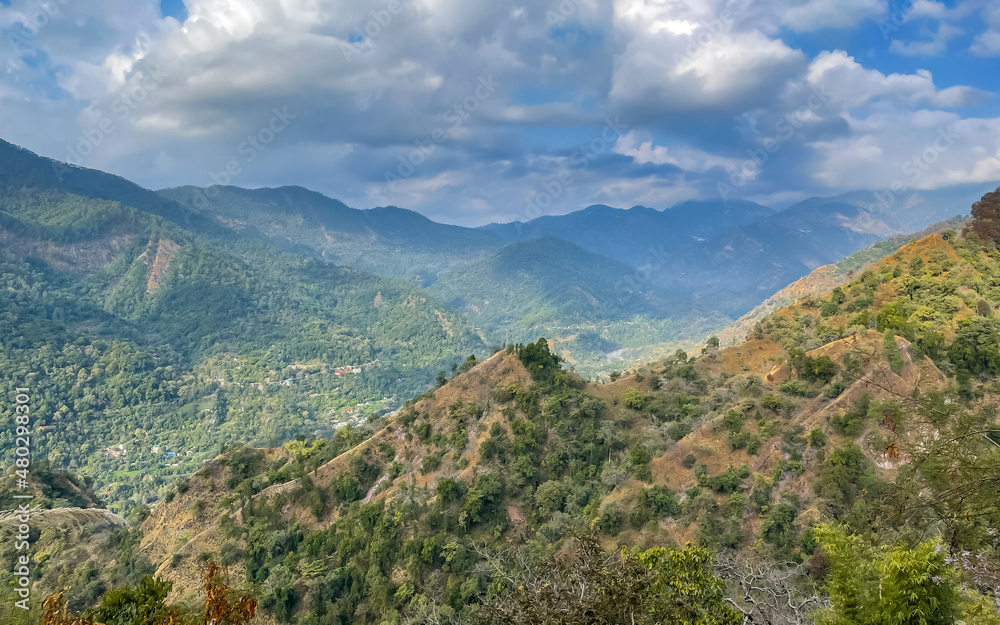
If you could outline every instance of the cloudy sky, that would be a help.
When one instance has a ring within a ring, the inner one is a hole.
[[[470,225],[563,213],[594,203],[663,208],[690,198],[742,197],[773,205],[860,188],[936,189],[963,184],[1000,184],[1000,4],[992,0],[889,2],[877,0],[298,0],[0,0],[0,137],[51,157],[119,174],[151,188],[220,182],[248,187],[302,185],[363,208],[390,204],[412,208],[440,221]]]

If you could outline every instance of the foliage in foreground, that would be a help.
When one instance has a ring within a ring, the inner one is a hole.
[[[547,558],[538,568],[512,566],[501,557],[494,557],[496,590],[483,605],[475,621],[476,625],[650,625],[662,623],[713,625],[735,624],[742,621],[742,615],[724,602],[723,582],[710,571],[711,554],[705,549],[689,545],[681,549],[652,548],[644,551],[635,548],[605,554],[595,534],[579,537],[571,550]]]
[[[199,615],[182,606],[166,604],[166,599],[172,587],[172,582],[149,576],[144,577],[137,586],[118,588],[105,593],[98,605],[81,615],[74,615],[63,600],[64,591],[51,595],[44,600],[42,607],[42,625],[242,625],[255,620],[258,604],[252,597],[234,595],[227,583],[225,570],[210,561],[204,577],[205,602],[203,614]]]
[[[817,527],[816,533],[829,567],[827,583],[831,606],[817,614],[817,625],[931,625],[956,623],[957,618],[968,624],[995,625],[1000,623],[1000,616],[984,597],[973,590],[962,590],[958,569],[952,564],[939,540],[925,540],[913,546],[903,544],[874,546],[860,536],[849,535],[840,528],[826,525]]]

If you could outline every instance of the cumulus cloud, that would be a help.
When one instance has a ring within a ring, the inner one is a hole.
[[[837,140],[818,142],[813,146],[821,156],[815,177],[831,187],[853,186],[887,190],[894,185],[901,189],[925,190],[966,183],[989,183],[1000,180],[1000,119],[962,119],[953,114],[921,110],[904,116],[877,114],[852,121],[853,135]]]
[[[693,148],[682,146],[673,148],[654,144],[651,138],[642,133],[631,131],[617,139],[614,148],[615,153],[632,157],[636,164],[673,165],[686,171],[704,172],[717,167],[731,172],[739,163],[738,159],[720,156]]]
[[[794,3],[782,13],[781,19],[784,24],[795,30],[805,32],[812,32],[826,28],[852,28],[864,20],[882,15],[886,11],[885,3],[878,0],[806,0],[808,1]]]
[[[821,52],[809,66],[807,77],[809,81],[831,95],[832,100],[846,110],[877,101],[893,100],[910,104],[929,104],[934,106],[951,107],[966,106],[980,102],[987,94],[981,90],[965,86],[956,86],[944,89],[937,89],[930,71],[920,70],[913,74],[885,74],[873,69],[867,69],[844,51]]]
[[[740,191],[760,198],[819,193],[885,177],[919,146],[905,131],[929,119],[981,133],[983,144],[957,140],[947,156],[950,169],[924,175],[922,185],[989,177],[997,155],[994,119],[965,119],[957,112],[989,97],[982,84],[950,84],[926,71],[882,72],[879,57],[817,49],[812,33],[826,28],[868,27],[877,38],[886,7],[878,0],[559,0],[481,3],[445,0],[186,0],[187,20],[162,18],[156,0],[110,0],[102,3],[66,2],[15,47],[0,45],[0,136],[52,156],[119,173],[151,187],[209,183],[233,161],[241,168],[231,183],[243,186],[302,184],[359,206],[394,204],[414,208],[440,220],[471,224],[522,217],[526,202],[569,173],[548,212],[565,212],[596,202],[625,206],[641,203],[662,207],[675,201],[710,194],[766,145],[780,144]],[[905,19],[942,22],[916,39],[894,41],[891,50],[906,56],[936,56],[960,40],[981,55],[1000,53],[998,11],[983,14],[987,29],[964,21],[983,12],[929,0],[916,0]],[[36,0],[13,0],[0,11],[0,31],[6,38],[33,24]],[[267,129],[277,109],[290,119],[277,134]],[[114,130],[97,132],[109,120]]]
[[[805,60],[802,53],[787,46],[780,39],[772,39],[757,30],[739,30],[741,16],[740,10],[718,11],[710,4],[662,4],[639,0],[615,0],[615,20],[619,33],[629,42],[617,57],[609,95],[610,106],[625,110],[641,120],[681,113],[704,113],[708,111],[733,114],[764,102],[787,80],[801,70]],[[686,24],[684,28],[667,28],[667,24]]]
[[[929,17],[937,19],[941,19],[949,14],[949,9],[944,3],[933,0],[915,0],[909,7],[907,11],[908,18],[923,17]]]
[[[922,40],[908,41],[896,40],[892,41],[890,49],[906,56],[936,56],[946,52],[948,42],[963,33],[962,29],[947,23],[941,23],[935,33],[926,33],[926,38]]]
[[[971,48],[971,51],[978,56],[990,57],[1000,55],[1000,6],[994,6],[990,9],[987,9],[984,14],[988,27],[985,31],[977,35]]]

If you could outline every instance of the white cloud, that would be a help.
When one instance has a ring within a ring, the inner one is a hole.
[[[988,29],[976,36],[971,51],[978,56],[990,57],[1000,55],[1000,6],[994,6],[984,12],[984,18],[988,25]]]
[[[847,110],[879,100],[894,100],[913,105],[930,104],[934,106],[956,107],[974,104],[986,96],[985,92],[970,87],[958,86],[940,90],[934,85],[932,74],[925,70],[919,70],[914,74],[884,74],[876,70],[867,69],[844,51],[821,52],[810,65],[807,75],[808,81],[832,96],[832,101]]]
[[[946,52],[948,42],[963,33],[962,29],[947,23],[940,23],[935,33],[925,33],[928,39],[912,41],[893,40],[890,47],[891,50],[906,56],[936,56]]]
[[[876,17],[883,14],[886,9],[886,4],[880,0],[805,0],[785,9],[781,15],[782,23],[797,31],[804,32],[811,32],[827,28],[849,28],[857,26],[863,20]]]
[[[614,147],[615,153],[632,157],[636,164],[673,165],[687,171],[704,172],[717,167],[730,171],[737,167],[740,161],[736,159],[718,156],[697,149],[684,146],[671,148],[654,145],[652,139],[636,131],[631,131],[619,137]]]
[[[814,176],[826,185],[835,188],[859,188],[888,189],[895,183],[904,189],[932,189],[965,183],[990,183],[1000,180],[1000,119],[962,119],[952,114],[924,110],[905,115],[876,115],[852,121],[852,135],[841,139],[817,142],[813,145],[820,157]]]
[[[641,0],[615,0],[615,29],[627,43],[616,59],[609,100],[612,106],[628,109],[637,114],[667,115],[671,113],[713,110],[718,111],[739,111],[770,96],[779,85],[800,70],[804,63],[803,54],[756,30],[742,31],[736,29],[741,14],[729,12],[724,20],[709,3],[675,4],[658,4]],[[699,24],[698,28],[686,34],[683,29],[663,26],[672,23]]]
[[[943,19],[950,11],[944,3],[933,0],[915,0],[906,11],[907,19],[912,19],[918,17],[928,17],[936,19]]]
[[[857,59],[838,49],[808,55],[782,39],[783,33],[850,27],[885,15],[885,0],[596,0],[472,3],[462,0],[401,0],[402,12],[386,17],[387,0],[187,0],[187,22],[161,18],[156,0],[110,0],[100,3],[71,2],[27,43],[43,60],[21,65],[11,48],[0,45],[0,135],[59,159],[155,69],[165,76],[117,126],[84,164],[110,170],[150,186],[210,183],[208,175],[238,156],[237,146],[269,120],[272,108],[287,108],[297,119],[233,182],[245,186],[303,184],[359,206],[394,204],[420,209],[451,222],[506,218],[553,176],[573,166],[570,154],[601,133],[606,115],[620,116],[630,130],[574,177],[551,211],[565,211],[599,201],[624,206],[641,203],[657,206],[714,191],[721,172],[734,171],[793,115],[796,130],[740,193],[777,198],[885,179],[940,125],[964,121],[948,110],[977,103],[987,94],[969,85],[937,86],[930,72],[882,73],[880,53]],[[933,20],[920,41],[893,41],[893,51],[910,55],[939,54],[954,46],[958,21],[982,10],[971,1],[949,8],[934,0],[916,0],[905,19]],[[948,168],[923,176],[921,185],[989,177],[997,158],[994,121],[979,120],[968,129],[983,142],[958,141],[948,154]],[[383,175],[440,127],[444,141],[393,193],[386,189]],[[502,85],[455,123],[448,121],[486,75]],[[978,33],[973,52],[1000,55],[1000,10],[991,12],[991,30]],[[36,0],[13,0],[10,9],[0,10],[0,30],[21,19]],[[565,22],[553,29],[548,11],[565,12]],[[817,92],[828,94],[821,107],[807,104]]]

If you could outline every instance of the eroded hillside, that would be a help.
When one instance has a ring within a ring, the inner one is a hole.
[[[741,344],[723,349],[713,341],[692,356],[682,352],[632,370],[608,383],[587,383],[563,367],[547,342],[510,346],[481,361],[470,358],[446,380],[371,427],[341,429],[334,438],[294,441],[279,449],[230,448],[186,482],[143,521],[139,549],[162,577],[174,581],[174,599],[195,597],[200,570],[209,558],[224,562],[239,581],[255,588],[266,616],[280,622],[406,622],[428,612],[462,615],[488,591],[491,575],[479,564],[484,553],[523,544],[529,552],[544,553],[561,544],[568,532],[592,527],[609,547],[620,544],[648,547],[694,542],[727,553],[801,563],[822,577],[824,560],[816,555],[815,524],[835,520],[857,530],[888,527],[898,522],[889,503],[900,468],[909,465],[921,439],[946,424],[915,419],[921,401],[976,407],[992,398],[990,367],[1000,366],[994,310],[1000,303],[1000,256],[974,239],[947,232],[910,242],[823,296],[809,296],[760,320]]]

